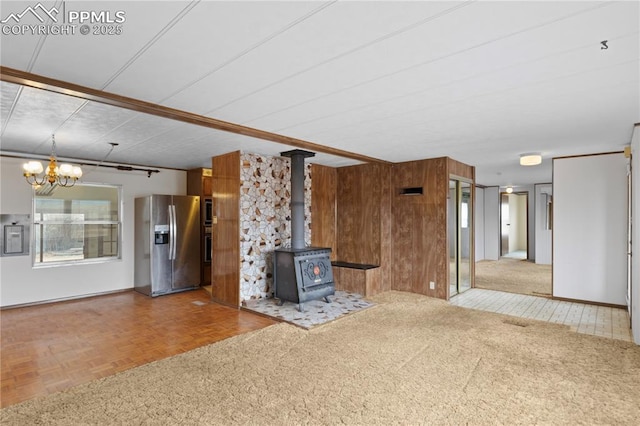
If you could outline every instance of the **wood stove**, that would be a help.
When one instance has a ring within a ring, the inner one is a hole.
[[[303,311],[303,302],[324,298],[328,301],[328,296],[335,294],[335,288],[330,258],[331,248],[322,248],[308,247],[301,249],[280,249],[275,251],[274,268],[275,295],[281,302],[287,301],[299,304],[299,310]]]
[[[291,248],[285,248],[274,250],[274,296],[280,300],[281,305],[286,301],[297,303],[299,311],[304,311],[303,302],[324,298],[326,302],[330,302],[329,296],[335,294],[335,288],[330,257],[331,248],[313,247],[306,247],[304,240],[304,159],[316,155],[312,152],[301,150],[291,150],[280,154],[291,158]]]

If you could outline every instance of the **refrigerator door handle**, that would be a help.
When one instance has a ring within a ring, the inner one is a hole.
[[[175,232],[174,221],[172,205],[168,205],[169,228],[169,260],[173,260],[174,257],[173,252],[174,243],[173,243],[175,238],[174,233]]]
[[[173,229],[172,248],[172,260],[176,259],[177,252],[176,254],[177,248],[177,239],[178,235],[177,234],[178,230],[177,226],[176,207],[176,206],[172,204],[171,206],[172,212],[172,225]]]

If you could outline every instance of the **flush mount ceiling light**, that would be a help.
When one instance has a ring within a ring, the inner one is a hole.
[[[48,182],[52,186],[55,184],[65,187],[73,186],[77,180],[82,176],[82,171],[80,167],[65,163],[58,165],[56,157],[56,149],[55,136],[52,134],[52,149],[49,161],[49,164],[43,174],[43,166],[41,162],[37,161],[29,161],[23,165],[23,174],[30,185],[35,186],[41,186]]]
[[[524,154],[520,154],[520,165],[525,166],[532,166],[541,164],[542,160],[542,157],[540,153],[528,153]]]
[[[511,194],[513,192],[513,188],[510,186],[506,188],[506,192],[509,194]]]

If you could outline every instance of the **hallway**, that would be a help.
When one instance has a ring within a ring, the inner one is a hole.
[[[496,261],[490,260],[483,260],[475,263],[475,288],[544,297],[552,297],[552,269],[551,265],[537,264],[533,262],[505,257],[503,257]]]

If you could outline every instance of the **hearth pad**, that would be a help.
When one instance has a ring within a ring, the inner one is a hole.
[[[369,308],[376,304],[364,299],[360,294],[341,291],[336,291],[334,295],[330,297],[331,302],[327,303],[323,300],[317,300],[309,301],[304,303],[304,312],[299,312],[297,308],[297,304],[290,302],[285,302],[282,306],[278,306],[279,299],[274,298],[262,299],[246,304],[245,308],[292,324],[307,329],[332,321],[346,315]]]

